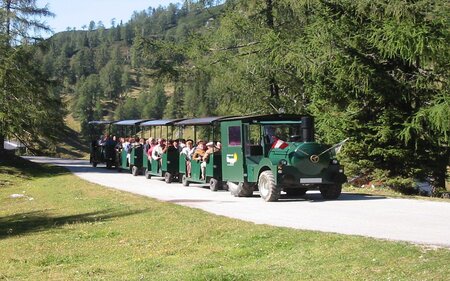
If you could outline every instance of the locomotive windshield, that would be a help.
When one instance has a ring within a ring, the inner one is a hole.
[[[302,141],[301,132],[301,126],[298,122],[293,124],[267,124],[263,126],[264,131],[264,135],[270,140],[274,138],[289,142],[300,142]]]

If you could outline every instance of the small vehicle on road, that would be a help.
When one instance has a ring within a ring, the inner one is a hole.
[[[235,117],[220,120],[222,141],[222,179],[227,182],[230,192],[235,196],[251,196],[254,190],[259,189],[260,195],[265,201],[277,201],[280,197],[282,189],[289,195],[304,195],[309,189],[319,189],[324,199],[336,199],[340,196],[342,185],[346,180],[343,168],[337,159],[333,147],[315,142],[314,121],[312,116],[280,114],[273,115],[262,115]]]
[[[143,158],[143,152],[142,145],[133,143],[130,142],[125,149],[121,149],[117,151],[118,167],[119,171],[123,170],[127,170],[131,172],[133,176],[138,176],[142,168]],[[138,120],[124,120],[116,122],[114,124],[116,131],[121,132],[121,135],[126,136],[131,136],[136,137],[140,130],[139,125],[144,122],[148,121],[150,119],[140,119]]]
[[[186,159],[186,154],[181,154],[179,162],[179,171],[182,178],[182,184],[189,187],[189,183],[209,184],[211,191],[217,191],[223,187],[222,182],[222,173],[221,151],[217,149],[214,153],[209,156],[205,163],[199,160],[191,159]],[[203,127],[203,130],[213,143],[213,145],[217,145],[216,139],[219,139],[219,121],[225,117],[206,117],[204,118],[197,118],[184,120],[175,124],[177,126],[184,128],[192,126],[193,128],[194,143],[196,143],[198,129]],[[204,176],[202,179],[201,165],[204,165]],[[190,176],[187,172],[187,165],[190,165]]]
[[[143,168],[145,177],[149,179],[152,177],[164,177],[166,183],[170,183],[174,180],[180,181],[181,177],[179,177],[179,167],[178,163],[179,163],[180,154],[178,150],[168,147],[167,152],[162,154],[160,160],[153,159],[144,152],[144,157],[142,157],[142,168]],[[153,132],[154,137],[159,135],[160,138],[162,138],[164,134],[164,128],[165,130],[165,136],[166,140],[169,136],[173,139],[173,135],[174,129],[173,124],[184,119],[168,119],[164,120],[153,120],[142,123],[140,125],[143,129],[148,128]]]
[[[106,168],[111,168],[116,165],[115,143],[111,138],[110,131],[111,133],[111,125],[115,121],[92,121],[88,122],[90,137],[90,162],[93,167],[97,167],[98,164],[106,164]]]

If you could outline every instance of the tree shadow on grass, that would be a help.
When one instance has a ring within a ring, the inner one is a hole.
[[[79,133],[72,129],[67,126],[65,126],[61,134],[60,139],[60,144],[66,144],[66,148],[61,145],[57,145],[56,152],[59,154],[64,154],[74,158],[80,158],[84,156],[89,153],[89,148],[88,143]]]
[[[30,212],[12,215],[4,217],[0,217],[0,239],[4,239],[9,237],[31,233],[45,231],[51,229],[60,228],[68,224],[91,223],[106,221],[116,218],[119,218],[147,212],[148,209],[127,211],[116,211],[109,209],[99,211],[65,216],[53,216],[41,211]]]
[[[11,175],[11,177],[15,177],[24,179],[28,179],[46,177],[51,177],[70,173],[69,171],[61,167],[46,165],[32,162],[22,158],[12,155],[11,155],[0,158],[0,174]]]

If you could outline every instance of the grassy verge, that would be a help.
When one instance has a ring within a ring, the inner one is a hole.
[[[56,153],[58,157],[69,159],[79,158],[88,159],[89,157],[89,153],[88,140],[82,139],[80,132],[81,131],[80,124],[77,120],[76,121],[70,113],[65,119],[65,123],[66,125],[63,132],[61,133],[61,137],[56,146]]]
[[[413,199],[432,201],[450,202],[450,199],[444,198],[434,197],[415,195],[406,195],[388,188],[384,188],[358,187],[353,186],[349,184],[345,184],[343,187],[343,192],[349,192],[357,194],[362,194],[382,196],[394,198]]]
[[[208,214],[203,211],[156,201],[151,199],[104,188],[84,181],[67,173],[64,169],[39,165],[16,159],[8,160],[2,159],[0,163],[0,182],[6,182],[0,188],[0,279],[55,280],[250,280],[358,280],[446,280],[450,274],[450,251],[446,249],[434,249],[402,243],[382,241],[367,238],[288,229],[253,224]],[[11,198],[10,194],[24,194],[18,198]]]

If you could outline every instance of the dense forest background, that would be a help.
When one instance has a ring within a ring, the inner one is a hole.
[[[334,143],[350,138],[340,155],[349,175],[364,183],[371,182],[393,187],[404,192],[413,191],[414,181],[427,181],[436,187],[444,188],[449,157],[450,111],[449,74],[450,69],[449,26],[450,5],[444,0],[334,0],[251,0],[201,1],[187,0],[182,4],[137,11],[128,22],[89,22],[81,30],[69,29],[43,41],[24,40],[13,49],[26,49],[33,54],[31,66],[45,82],[46,92],[56,106],[47,119],[58,125],[58,116],[63,116],[59,104],[66,102],[68,112],[82,123],[82,132],[87,133],[87,120],[100,119],[167,118],[217,115],[274,113],[279,112],[310,114],[316,117],[316,129],[319,142]],[[47,132],[58,131],[42,121],[34,134],[47,136]]]

